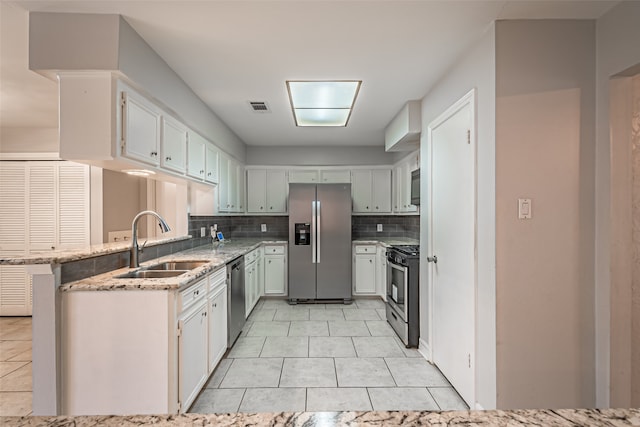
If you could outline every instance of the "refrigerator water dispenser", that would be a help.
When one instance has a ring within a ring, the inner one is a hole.
[[[310,245],[310,224],[306,223],[295,223],[295,245]]]

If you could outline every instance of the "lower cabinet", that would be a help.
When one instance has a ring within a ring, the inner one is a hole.
[[[264,295],[287,295],[287,276],[286,253],[286,245],[266,245],[264,248]]]
[[[262,294],[261,289],[263,286],[260,282],[262,279],[262,275],[260,270],[262,263],[262,248],[258,248],[245,255],[245,317],[248,317]]]
[[[376,295],[376,273],[377,265],[376,258],[377,256],[376,245],[366,244],[368,245],[353,245],[353,293],[359,295]]]
[[[376,284],[376,293],[382,296],[383,300],[386,301],[386,294],[387,272],[387,259],[386,255],[387,249],[385,246],[380,245],[377,247],[376,274],[375,282]]]
[[[192,404],[208,377],[207,318],[207,299],[202,297],[195,307],[180,316],[179,323],[178,349],[179,371],[179,393],[181,405],[180,412],[185,411]]]
[[[208,310],[209,314],[208,319],[208,341],[209,345],[208,358],[208,373],[212,373],[226,352],[227,346],[227,286],[223,280],[223,284],[214,289],[210,294],[208,300]]]

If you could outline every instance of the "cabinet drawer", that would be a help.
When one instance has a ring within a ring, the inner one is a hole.
[[[223,267],[218,270],[211,275],[209,281],[210,279],[210,291],[214,291],[221,286],[222,286],[226,284],[226,268]]]
[[[207,287],[207,277],[198,281],[198,282],[179,292],[178,313],[186,310],[195,304],[199,301],[204,299],[206,295]]]
[[[254,249],[246,254],[245,257],[245,264],[251,263],[257,259],[259,255],[259,251],[258,249]]]
[[[279,254],[283,254],[285,253],[285,249],[284,245],[267,245],[264,247],[265,255]]]
[[[356,245],[355,248],[355,253],[358,254],[375,254],[376,252],[376,246],[374,245]]]

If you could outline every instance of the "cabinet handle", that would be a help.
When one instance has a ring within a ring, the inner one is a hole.
[[[369,208],[369,206],[366,206],[367,211]]]
[[[371,264],[372,262],[374,261],[370,259],[371,260],[369,260]]]
[[[264,207],[260,206],[260,210],[264,209],[262,208]]]
[[[170,156],[168,156],[164,159],[167,161],[171,161],[172,160]]]
[[[51,246],[52,251],[54,248],[55,250],[55,246]]]
[[[156,156],[157,156],[157,152],[154,151],[149,154],[153,157]]]
[[[217,304],[213,304],[213,307],[216,308],[217,306]]]
[[[270,209],[273,210],[273,207],[271,205]]]
[[[200,174],[204,174],[204,170],[200,170]]]
[[[380,209],[379,208],[379,206],[376,206],[376,210]]]
[[[208,172],[207,176],[211,176],[213,174],[210,172]]]
[[[269,260],[269,263],[271,263],[271,260]]]

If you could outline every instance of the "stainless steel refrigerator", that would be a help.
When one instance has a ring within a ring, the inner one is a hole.
[[[351,230],[351,184],[289,184],[289,302],[295,303],[301,300],[342,300],[346,303],[350,302],[352,297]]]

